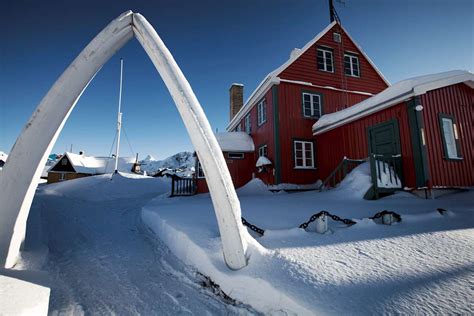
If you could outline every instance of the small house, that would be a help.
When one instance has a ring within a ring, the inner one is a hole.
[[[47,179],[49,184],[61,181],[96,175],[110,173],[114,173],[115,163],[115,158],[111,157],[100,157],[86,156],[84,153],[78,154],[67,152],[49,169]],[[135,157],[119,157],[118,171],[130,173],[135,162]]]

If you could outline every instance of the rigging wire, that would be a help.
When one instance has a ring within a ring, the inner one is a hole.
[[[131,149],[132,156],[136,155],[135,154],[135,151],[134,151],[130,141],[126,132],[124,125],[122,125],[122,129],[124,133],[126,140],[129,146],[130,151]]]

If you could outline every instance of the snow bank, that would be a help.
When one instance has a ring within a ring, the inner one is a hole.
[[[274,194],[270,192],[268,187],[261,179],[255,178],[250,181],[246,184],[237,190],[237,192],[239,196],[252,195],[270,195]]]
[[[19,271],[0,269],[0,315],[47,315],[48,311],[50,292],[49,288],[36,282],[39,276],[41,278],[45,276],[42,273],[29,271]]]
[[[243,216],[252,224],[265,229],[265,235],[257,239],[259,244],[248,239],[248,266],[238,271],[230,271],[223,262],[221,244],[211,201],[207,194],[184,198],[158,197],[142,209],[142,220],[182,260],[218,283],[224,292],[266,314],[358,314],[423,314],[468,313],[472,310],[470,281],[474,276],[472,265],[474,258],[474,208],[470,199],[474,198],[473,191],[437,200],[423,200],[405,193],[397,193],[392,196],[375,201],[366,201],[362,197],[370,185],[368,164],[363,164],[355,169],[337,189],[320,192],[308,192],[289,194],[269,194],[260,181],[254,180],[238,191]],[[322,209],[341,217],[354,220],[358,223],[351,227],[329,220],[329,232],[323,235],[296,228]],[[402,215],[402,222],[389,226],[377,224],[368,217],[384,209],[392,210]],[[442,216],[436,210],[439,206],[450,210],[449,216]]]
[[[335,189],[345,195],[355,198],[362,198],[372,185],[372,182],[370,170],[370,162],[366,162],[361,164],[352,170]]]
[[[251,137],[247,133],[243,132],[224,132],[222,133],[217,133],[216,138],[222,151],[229,152],[253,152],[255,149],[254,143]]]
[[[110,200],[140,196],[158,195],[169,191],[171,187],[171,183],[169,179],[165,178],[155,178],[132,174],[121,173],[117,174],[107,174],[75,179],[57,183],[50,184],[42,187],[39,190],[44,193],[56,195],[62,195],[70,198],[74,198],[91,201],[97,201]]]

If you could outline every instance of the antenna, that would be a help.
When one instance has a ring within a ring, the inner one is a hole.
[[[335,21],[336,17],[335,16],[335,11],[334,4],[333,0],[329,0],[329,5],[330,17],[330,21],[331,23]]]
[[[118,173],[118,164],[120,145],[121,128],[122,122],[121,104],[122,100],[122,93],[123,73],[123,58],[121,58],[120,61],[120,79],[119,98],[118,105],[117,126],[117,141],[115,159],[115,169],[114,173]]]

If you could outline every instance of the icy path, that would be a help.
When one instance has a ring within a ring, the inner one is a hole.
[[[106,201],[89,201],[66,195],[57,184],[53,192],[39,192],[35,198],[29,223],[29,234],[26,245],[29,250],[22,254],[24,258],[23,266],[31,268],[39,265],[50,274],[53,283],[50,304],[50,313],[83,314],[117,314],[121,315],[140,314],[148,315],[153,314],[239,314],[252,312],[242,306],[237,307],[226,304],[201,287],[194,271],[183,265],[160,241],[156,239],[142,226],[139,216],[141,207],[152,197],[150,194],[137,198],[110,199]],[[43,263],[38,263],[38,250],[47,245],[49,251]],[[91,188],[90,183],[83,187],[75,187],[74,195],[80,195],[77,190]]]

